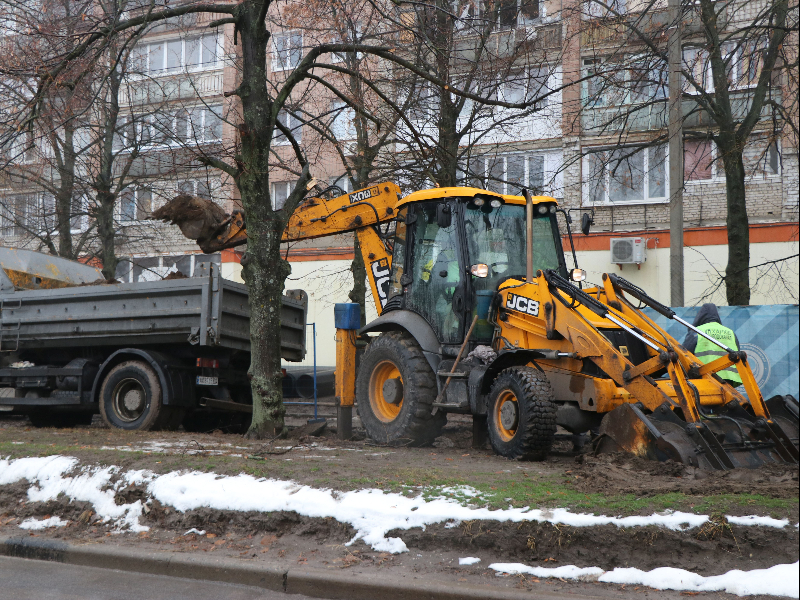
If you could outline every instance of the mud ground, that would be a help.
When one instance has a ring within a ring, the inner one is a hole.
[[[569,440],[559,441],[547,461],[536,463],[511,462],[494,455],[489,448],[472,449],[470,419],[453,417],[433,448],[390,448],[377,446],[364,438],[342,443],[329,430],[317,437],[301,436],[264,443],[222,433],[150,432],[110,431],[95,419],[92,426],[69,429],[33,429],[25,418],[0,418],[0,458],[60,454],[78,457],[82,464],[118,465],[127,469],[144,468],[159,472],[190,468],[229,474],[244,472],[344,490],[371,487],[419,494],[426,486],[471,485],[487,495],[492,506],[569,507],[576,511],[603,514],[650,514],[667,508],[712,515],[712,521],[703,527],[678,533],[655,527],[622,529],[612,526],[581,528],[532,523],[466,522],[450,529],[442,525],[389,533],[402,538],[410,551],[399,556],[376,552],[361,542],[345,546],[355,533],[350,526],[331,519],[313,519],[286,512],[264,514],[200,509],[183,513],[154,502],[142,521],[152,529],[142,534],[113,534],[93,513],[90,505],[62,498],[46,503],[28,502],[26,481],[0,487],[0,535],[31,535],[85,544],[135,545],[156,551],[212,553],[263,563],[350,570],[368,574],[390,573],[466,582],[616,597],[678,598],[680,593],[585,582],[570,582],[522,577],[498,577],[486,567],[493,562],[517,562],[545,566],[598,566],[605,569],[630,566],[646,570],[661,566],[679,567],[708,576],[732,570],[761,568],[798,561],[798,531],[794,525],[783,529],[731,526],[724,521],[723,514],[759,514],[798,521],[798,469],[774,464],[757,471],[741,470],[713,474],[671,463],[654,463],[624,455],[594,456],[573,451]],[[42,518],[54,515],[71,521],[65,528],[28,533],[17,526],[28,517]],[[120,491],[118,503],[146,499],[146,491],[135,487]],[[458,557],[481,557],[478,565],[459,567]],[[730,597],[719,592],[702,596]],[[185,533],[193,528],[205,534]]]

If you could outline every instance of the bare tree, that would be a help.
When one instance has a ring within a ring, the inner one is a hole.
[[[284,431],[280,362],[280,312],[283,284],[290,270],[280,251],[282,234],[289,217],[306,193],[311,177],[307,155],[285,119],[286,109],[305,83],[329,67],[319,58],[337,52],[364,52],[396,64],[438,85],[446,85],[442,80],[398,55],[391,47],[369,44],[321,43],[302,50],[298,56],[284,46],[274,48],[273,31],[267,25],[267,14],[282,7],[271,0],[241,0],[235,3],[189,2],[172,7],[144,1],[138,9],[94,16],[91,26],[74,50],[47,65],[47,77],[39,79],[37,91],[29,104],[34,112],[40,108],[54,78],[58,77],[79,60],[95,60],[107,52],[110,40],[142,26],[196,13],[210,13],[218,15],[208,26],[233,25],[240,67],[239,84],[228,94],[237,98],[238,146],[234,155],[227,160],[213,156],[200,156],[200,161],[227,174],[238,190],[248,223],[248,250],[242,260],[243,274],[249,289],[251,336],[251,358],[250,375],[253,399],[253,418],[248,434],[253,437],[271,436]],[[300,169],[297,182],[281,207],[274,206],[270,194],[270,172],[273,141],[278,135],[287,137]],[[277,59],[284,67],[280,75],[271,72],[268,59],[273,48]],[[530,103],[496,102],[511,108],[526,108]],[[459,94],[476,99],[481,97],[464,88]]]
[[[5,148],[0,166],[10,188],[30,188],[23,193],[6,195],[4,217],[13,230],[54,254],[74,259],[86,252],[92,229],[86,218],[85,189],[81,187],[79,157],[87,151],[86,126],[86,110],[91,101],[91,81],[85,76],[86,64],[76,63],[55,79],[41,100],[36,121],[31,120],[23,109],[37,90],[37,68],[46,61],[69,52],[75,45],[82,26],[81,16],[89,6],[89,1],[53,0],[38,6],[13,1],[0,3],[5,29],[2,41],[4,60],[0,72],[0,95],[3,99],[0,146]]]
[[[683,62],[680,68],[683,80],[682,115],[686,148],[684,157],[686,180],[706,178],[715,170],[725,181],[728,264],[722,277],[729,305],[749,305],[751,292],[750,277],[749,221],[746,198],[746,184],[755,171],[779,173],[780,141],[797,148],[797,44],[786,44],[797,29],[797,5],[785,0],[770,1],[738,0],[723,3],[703,0],[681,2],[679,24],[668,20],[666,3],[652,0],[631,4],[601,0],[589,0],[576,5],[583,23],[583,68],[590,75],[583,89],[582,110],[575,113],[586,133],[615,142],[617,148],[593,153],[587,162],[590,200],[603,193],[599,183],[608,177],[621,193],[637,194],[645,179],[663,187],[667,133],[667,44],[670,28],[680,26],[683,32]]]

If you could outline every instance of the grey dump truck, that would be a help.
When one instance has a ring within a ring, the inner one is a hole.
[[[189,430],[204,430],[219,426],[234,429],[248,425],[252,402],[247,372],[250,362],[248,291],[245,285],[222,278],[218,264],[201,262],[191,277],[132,283],[105,283],[99,270],[89,266],[34,252],[0,247],[0,412],[28,414],[34,426],[71,426],[89,422],[98,411],[109,426],[124,429],[173,429],[182,424]],[[303,290],[286,291],[283,299],[281,353],[284,360],[297,361],[304,359],[307,297]]]

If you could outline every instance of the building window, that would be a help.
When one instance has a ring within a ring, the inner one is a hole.
[[[606,62],[600,59],[583,59],[583,76],[587,78],[583,83],[582,90],[584,106],[598,108],[650,102],[656,100],[665,100],[668,96],[668,74],[667,65],[654,59],[643,60],[639,57],[632,56],[625,64]]]
[[[212,200],[211,190],[211,186],[208,181],[199,179],[187,179],[177,181],[177,193],[183,195],[189,195],[208,200]]]
[[[459,177],[469,186],[486,189],[504,194],[519,195],[522,188],[527,188],[535,195],[551,195],[555,197],[563,197],[563,182],[561,153],[533,154],[520,154],[497,155],[473,157],[469,160],[467,172],[462,172]]]
[[[588,152],[584,155],[583,170],[584,193],[590,204],[662,202],[668,199],[667,178],[667,147],[663,145],[653,147],[645,148],[626,147]]]
[[[496,2],[492,2],[477,0],[457,0],[452,3],[452,10],[456,18],[456,29],[460,30],[469,27],[484,27],[487,20],[492,20],[496,27],[506,29],[526,26],[537,22],[542,15],[543,9],[540,5],[540,0],[500,0]]]
[[[331,177],[329,180],[329,186],[339,188],[342,192],[347,193],[352,192],[351,181],[346,173],[336,177]]]
[[[146,188],[127,189],[119,196],[119,206],[120,222],[127,223],[139,221],[149,218],[152,208],[152,191]]]
[[[132,51],[129,61],[128,72],[134,73],[155,75],[187,70],[192,71],[220,68],[223,55],[223,38],[218,32],[201,36],[153,41],[148,43],[139,43]]]
[[[115,278],[123,283],[151,281],[159,281],[171,273],[179,272],[188,277],[199,275],[202,267],[211,264],[219,265],[221,260],[220,254],[196,254],[192,254],[157,256],[141,256],[121,257],[116,269]]]
[[[294,188],[296,182],[290,181],[280,181],[271,183],[271,194],[273,210],[280,210],[284,206],[287,199]]]
[[[545,66],[536,68],[533,67],[510,71],[503,82],[502,88],[503,98],[506,102],[515,103],[520,103],[532,100],[543,96],[549,92],[548,80],[550,73],[550,67]],[[545,97],[535,103],[535,110],[541,110],[548,105],[549,97]]]
[[[2,232],[3,236],[14,237],[22,236],[31,229],[31,226],[35,226],[34,221],[37,213],[37,209],[39,202],[38,194],[34,193],[20,194],[5,196],[0,203],[0,232]]]
[[[331,111],[333,118],[330,128],[331,133],[336,140],[341,141],[356,139],[355,114],[354,110],[341,101],[336,101],[331,103]]]
[[[716,151],[715,144],[710,140],[684,140],[684,181],[695,181],[712,180],[716,175]]]
[[[278,121],[291,132],[292,136],[298,144],[302,142],[302,123],[298,118],[285,109],[281,109],[278,115]],[[273,143],[276,145],[290,145],[289,140],[282,130],[276,127],[274,131],[274,136]]]
[[[222,140],[222,106],[203,106],[189,109],[189,116],[188,127],[189,125],[188,139],[200,143],[205,143]]]
[[[121,118],[114,144],[117,150],[157,146],[161,145],[211,143],[222,139],[222,105],[207,106],[203,105],[147,115],[129,115]]]
[[[288,31],[273,35],[273,70],[278,71],[296,68],[302,58],[303,42],[302,32],[297,31]]]

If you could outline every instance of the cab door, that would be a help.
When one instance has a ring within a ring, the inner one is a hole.
[[[442,344],[458,344],[463,340],[465,299],[464,278],[465,268],[458,225],[459,219],[457,203],[436,201],[416,204],[413,208],[413,222],[408,247],[405,305],[407,309],[415,311],[429,322]],[[449,226],[443,227],[437,217],[437,206],[439,212],[450,213]]]

